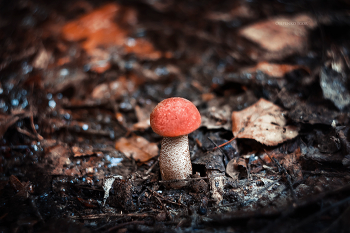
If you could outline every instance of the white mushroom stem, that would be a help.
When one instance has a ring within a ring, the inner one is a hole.
[[[185,179],[189,178],[192,173],[192,166],[191,162],[188,141],[188,135],[184,135],[177,137],[165,137],[162,139],[160,152],[159,163],[161,174],[163,180],[170,180]],[[184,184],[178,184],[178,186],[182,186],[185,184],[182,182]],[[171,185],[173,187],[177,185]]]

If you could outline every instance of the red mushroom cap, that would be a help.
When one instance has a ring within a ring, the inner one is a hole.
[[[156,106],[150,116],[150,124],[154,132],[162,136],[167,137],[175,137],[189,134],[195,130],[200,126],[201,122],[201,117],[199,111],[193,103],[186,99],[178,97],[172,97],[174,98],[169,98],[162,101]]]

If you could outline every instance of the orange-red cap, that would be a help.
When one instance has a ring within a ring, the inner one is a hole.
[[[199,127],[201,123],[201,117],[199,111],[193,103],[186,99],[178,97],[174,97],[163,100],[159,103],[154,109],[150,116],[150,124],[154,132],[162,136],[167,137],[175,137],[185,135],[191,133]]]

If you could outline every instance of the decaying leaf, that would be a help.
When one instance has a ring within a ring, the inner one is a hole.
[[[73,154],[74,152],[74,157],[90,156],[96,154],[98,156],[103,155],[103,153],[101,152],[94,152],[92,146],[89,146],[92,148],[82,148],[77,146],[73,146],[72,149]]]
[[[209,108],[205,111],[201,112],[202,118],[201,126],[205,126],[209,129],[216,129],[220,128],[229,129],[230,125],[230,121],[229,120],[231,111],[232,111],[231,107],[228,105],[223,105],[225,106],[220,106],[219,108],[214,106]]]
[[[243,158],[238,158],[230,160],[226,167],[226,172],[229,176],[235,180],[238,180],[240,174],[240,170],[239,167],[246,169],[247,169],[247,165],[245,159]]]
[[[145,162],[154,157],[158,155],[158,147],[156,143],[151,143],[144,138],[139,136],[133,136],[133,137],[127,139],[127,138],[123,137],[118,140],[115,145],[115,148],[123,153],[129,158],[133,157],[136,161]]]
[[[128,16],[132,15],[133,21],[131,24],[137,23],[137,13],[131,9],[122,7],[114,3],[110,3],[82,16],[78,19],[67,23],[62,29],[62,35],[66,40],[73,41],[83,41],[80,43],[90,57],[91,57],[92,69],[101,73],[108,69],[110,66],[111,53],[107,52],[100,48],[102,47],[107,48],[113,46],[122,47],[126,53],[133,53],[143,59],[157,59],[161,57],[162,53],[156,50],[152,44],[143,38],[133,39],[135,38],[128,38],[129,31],[128,31],[122,21],[120,24],[115,22],[115,18],[121,15]],[[127,17],[126,21],[130,21]]]
[[[245,138],[254,139],[259,142],[269,146],[273,146],[283,142],[290,139],[295,138],[298,134],[298,129],[293,126],[286,126],[286,120],[283,114],[283,110],[279,107],[268,101],[264,99],[260,99],[257,103],[241,111],[234,111],[232,114],[232,130],[235,137],[240,138]]]
[[[307,67],[298,65],[280,64],[264,62],[259,62],[256,66],[243,69],[241,72],[248,72],[248,73],[260,71],[270,76],[271,77],[281,78],[286,74],[294,70],[301,69],[303,69],[310,73],[310,71]]]
[[[57,143],[54,141],[49,141],[45,140],[43,147],[44,147],[45,155],[42,160],[40,164],[37,165],[40,167],[44,167],[46,163],[47,164],[51,164],[50,168],[48,168],[48,171],[50,175],[60,175],[73,176],[77,175],[80,176],[81,174],[77,166],[73,166],[72,162],[69,157],[71,156],[71,149],[65,144]]]
[[[150,104],[145,105],[147,106],[141,107],[137,105],[135,107],[135,111],[138,122],[133,125],[132,130],[145,130],[150,127],[150,115],[153,110],[155,106],[156,105],[152,103]]]
[[[138,85],[142,83],[142,80],[135,75],[129,75],[128,77],[124,76],[119,77],[115,80],[109,83],[103,83],[95,87],[92,92],[92,98],[97,99],[115,99],[121,96],[134,92]]]
[[[315,19],[306,14],[303,14],[292,17],[286,17],[282,16],[274,18],[245,27],[239,31],[240,35],[260,45],[266,52],[262,57],[268,59],[275,59],[285,57],[294,53],[301,53],[305,52],[308,44],[308,30],[313,28],[317,25]]]

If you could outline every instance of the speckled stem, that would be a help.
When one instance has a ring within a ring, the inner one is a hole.
[[[160,168],[161,174],[163,180],[168,180],[185,179],[189,178],[192,173],[192,166],[190,158],[189,148],[188,141],[188,135],[184,135],[177,137],[165,137],[162,139],[161,146],[159,161]],[[171,184],[170,186],[174,188],[178,188],[185,185],[185,182],[178,182],[178,184]]]

